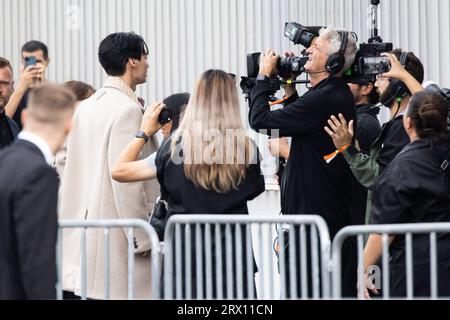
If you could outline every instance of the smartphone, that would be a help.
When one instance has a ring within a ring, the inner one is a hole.
[[[389,71],[390,71],[391,67],[390,61],[387,57],[383,56],[378,56],[380,57],[364,57],[362,60],[362,66],[360,66],[360,70],[361,69],[363,74],[367,76],[372,75],[376,75],[385,73]]]
[[[25,57],[25,69],[29,67],[30,66],[36,66],[37,62],[36,57],[34,56],[28,56],[30,57]]]

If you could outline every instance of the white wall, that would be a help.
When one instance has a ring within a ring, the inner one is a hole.
[[[141,88],[142,94],[147,100],[160,99],[174,92],[191,90],[198,75],[208,68],[222,68],[230,72],[242,75],[246,74],[245,57],[247,52],[259,51],[271,46],[282,52],[290,47],[288,40],[283,37],[283,26],[285,21],[297,21],[303,24],[320,25],[330,25],[350,28],[358,33],[360,40],[368,39],[367,18],[369,0],[0,0],[0,55],[10,59],[16,67],[19,62],[19,53],[22,43],[32,39],[42,40],[48,44],[53,61],[49,74],[50,79],[61,82],[72,79],[83,80],[97,87],[101,86],[104,76],[96,57],[97,45],[107,34],[118,31],[134,31],[143,35],[150,46],[151,81]],[[395,46],[414,51],[424,62],[426,69],[426,79],[432,79],[446,86],[450,87],[450,0],[381,0],[381,34],[385,41],[393,41]]]

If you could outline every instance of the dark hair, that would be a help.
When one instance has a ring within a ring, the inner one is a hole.
[[[133,32],[124,33],[124,32],[109,34],[100,44],[98,54],[100,63],[108,75],[113,76],[120,76],[124,74],[126,70],[126,66],[130,58],[141,60],[142,55],[148,55],[148,48],[143,38]]]
[[[190,94],[188,93],[178,93],[180,94],[175,94],[170,96],[163,100],[164,105],[165,104],[167,108],[171,110],[173,115],[173,122],[172,126],[171,133],[178,129],[182,115],[188,103],[190,98]]]
[[[43,56],[45,60],[48,60],[48,49],[46,45],[39,41],[33,40],[24,44],[22,48],[21,52],[31,52],[40,51],[40,49],[43,53]]]
[[[377,104],[379,100],[380,96],[378,92],[376,87],[373,84],[373,88],[371,92],[368,96],[369,103],[373,105]]]
[[[65,87],[71,90],[75,95],[77,99],[77,101],[82,101],[88,98],[93,95],[96,91],[92,86],[83,82],[79,81],[68,81],[64,83],[64,87]]]
[[[449,111],[448,101],[439,95],[435,93],[427,91],[422,91],[415,94],[411,100],[407,112],[407,116],[411,118],[417,134],[420,138],[427,138],[434,137],[447,132],[447,119]]]
[[[10,72],[13,73],[13,69],[11,65],[10,61],[4,58],[0,57],[0,69],[7,68],[8,68],[12,71]]]
[[[409,52],[406,58],[405,66],[404,66],[407,72],[411,74],[419,83],[423,83],[424,77],[424,68],[422,63],[418,57],[413,53]],[[396,56],[399,61],[400,61],[403,52],[402,49],[395,49],[392,53]]]

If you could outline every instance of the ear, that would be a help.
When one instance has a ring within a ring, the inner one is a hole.
[[[404,126],[406,131],[408,131],[412,129],[412,127],[413,127],[411,118],[407,116],[404,116],[403,121]]]
[[[70,117],[66,122],[64,129],[64,133],[67,135],[68,135],[72,128],[73,120],[72,122],[73,118],[74,117]]]
[[[131,67],[134,68],[137,66],[137,63],[135,59],[131,58],[129,58],[128,61]]]
[[[50,63],[51,62],[51,58],[50,57],[46,60],[45,65],[47,68]]]
[[[372,91],[374,87],[375,86],[371,83],[368,84],[361,87],[361,91],[363,95],[370,95],[370,94]]]

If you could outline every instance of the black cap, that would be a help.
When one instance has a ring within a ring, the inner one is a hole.
[[[361,85],[367,85],[371,82],[367,79],[362,77],[354,76],[345,76],[344,79],[347,83],[349,83]]]

